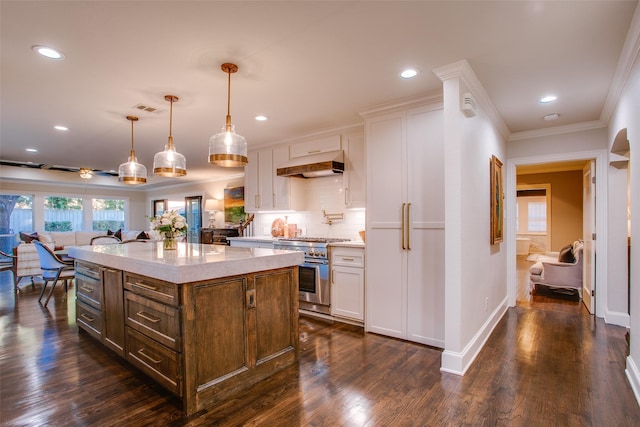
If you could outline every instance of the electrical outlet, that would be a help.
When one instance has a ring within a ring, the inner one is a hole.
[[[489,299],[487,298],[489,297],[485,298],[485,312],[488,311]]]

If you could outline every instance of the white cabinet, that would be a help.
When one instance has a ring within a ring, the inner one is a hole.
[[[281,210],[305,210],[306,200],[303,184],[300,180],[277,176],[276,171],[277,167],[289,159],[289,149],[287,145],[277,147],[248,152],[248,163],[245,169],[245,211],[249,212]]]
[[[367,236],[366,253],[367,259],[366,330],[444,348],[444,160],[442,106],[438,104],[385,113],[372,114],[366,117],[367,186]]]
[[[364,248],[331,247],[331,312],[332,316],[341,317],[362,322],[364,321],[364,289],[365,283],[364,260]]]
[[[334,151],[342,149],[341,140],[341,135],[332,135],[292,144],[291,143],[289,150],[290,158],[294,158],[311,155],[332,151]]]
[[[345,207],[350,208],[364,208],[366,197],[365,155],[364,134],[357,134],[343,136],[343,146],[345,157],[345,169],[343,175],[343,180]]]

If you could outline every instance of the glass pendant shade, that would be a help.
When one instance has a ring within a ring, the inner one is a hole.
[[[171,103],[170,112],[170,126],[168,142],[165,146],[164,151],[155,154],[154,158],[153,169],[153,174],[168,177],[180,177],[186,175],[186,160],[185,156],[177,152],[173,143],[172,130],[172,103],[178,101],[178,97],[171,95],[166,95],[164,99]]]
[[[212,136],[209,141],[209,163],[224,167],[243,167],[248,163],[247,152],[247,143],[245,138],[235,132],[233,125],[222,126],[221,132]]]
[[[231,122],[230,107],[230,88],[231,74],[238,71],[237,65],[229,63],[224,63],[221,67],[222,71],[228,74],[228,91],[226,124],[222,128],[221,132],[212,136],[209,141],[209,163],[224,167],[243,167],[248,163],[247,152],[247,143],[245,138],[239,134],[235,133],[235,129]]]
[[[127,162],[120,165],[118,174],[119,178],[119,182],[132,185],[147,183],[147,171],[145,166],[137,162],[137,160],[134,149],[134,141],[133,126],[134,122],[138,120],[138,118],[134,116],[127,116],[127,119],[131,121],[131,151]]]

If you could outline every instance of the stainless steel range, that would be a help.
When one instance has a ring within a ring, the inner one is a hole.
[[[326,314],[330,314],[331,295],[331,290],[329,278],[329,243],[347,241],[350,239],[303,237],[288,239],[280,239],[274,243],[274,249],[303,251],[305,256],[303,264],[299,265],[299,290],[300,308]]]

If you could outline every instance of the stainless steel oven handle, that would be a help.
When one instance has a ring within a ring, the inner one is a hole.
[[[330,261],[326,260],[306,260],[305,258],[302,265],[316,266],[319,265],[328,265]]]

